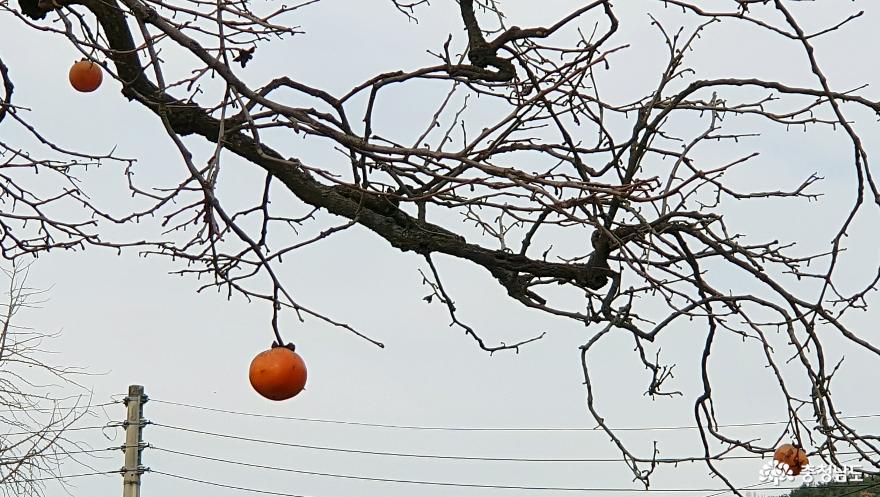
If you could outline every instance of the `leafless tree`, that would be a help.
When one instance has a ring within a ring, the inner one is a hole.
[[[819,38],[844,31],[863,14],[847,12],[815,32],[804,29],[791,8],[811,8],[794,0],[734,0],[714,2],[721,10],[708,12],[703,1],[657,0],[643,5],[675,10],[691,21],[678,27],[654,18],[653,31],[666,52],[663,70],[641,79],[652,82],[643,97],[623,103],[604,96],[602,83],[628,40],[620,39],[618,8],[607,0],[588,1],[546,26],[509,26],[500,0],[432,2],[455,10],[460,21],[428,51],[433,63],[377,74],[338,94],[282,75],[257,87],[246,84],[241,76],[263,47],[302,32],[294,23],[298,10],[322,8],[319,0],[266,5],[240,0],[21,0],[18,6],[0,2],[9,13],[45,36],[62,36],[121,83],[122,96],[154,114],[180,152],[182,167],[176,186],[142,185],[133,178],[134,160],[72,151],[41,133],[12,99],[11,71],[5,71],[4,125],[23,127],[47,147],[43,158],[0,141],[6,159],[0,170],[0,197],[8,207],[0,211],[0,245],[7,260],[50,250],[100,245],[164,255],[185,261],[179,273],[209,277],[208,286],[272,303],[272,324],[279,344],[278,315],[284,311],[328,321],[382,347],[369,333],[297,302],[276,269],[284,258],[347,229],[367,230],[397,250],[422,255],[429,301],[446,305],[452,321],[486,351],[516,350],[541,337],[540,333],[494,345],[463,320],[443,281],[439,258],[454,257],[488,272],[515,302],[552,316],[582,323],[591,336],[581,349],[588,408],[619,449],[635,477],[647,486],[656,467],[682,460],[634,454],[600,412],[590,371],[590,354],[606,337],[626,334],[633,341],[635,366],[648,370],[647,394],[655,398],[679,394],[669,388],[673,365],[661,361],[660,344],[682,320],[700,323],[702,393],[692,400],[707,467],[732,487],[715,462],[735,450],[768,455],[774,447],[735,437],[717,426],[709,369],[717,336],[731,333],[760,350],[777,379],[791,421],[779,435],[810,447],[824,460],[838,465],[841,450],[855,452],[870,472],[880,465],[877,435],[859,432],[844,419],[830,392],[837,365],[826,363],[825,343],[831,334],[877,358],[879,347],[846,323],[848,314],[866,308],[880,268],[858,290],[840,283],[845,237],[854,234],[856,216],[880,206],[880,195],[859,130],[846,112],[878,114],[880,106],[857,89],[833,89],[813,48]],[[851,210],[834,229],[827,249],[805,254],[788,242],[756,240],[724,220],[724,207],[765,199],[794,202],[818,199],[820,177],[806,173],[793,185],[733,185],[726,177],[758,158],[747,142],[763,127],[841,130],[851,143],[850,161],[856,180]],[[712,46],[699,41],[718,25],[738,24],[760,30],[799,47],[814,84],[801,86],[752,77],[700,78],[687,57]],[[89,164],[116,161],[123,165],[139,207],[121,216],[94,202],[78,185]],[[401,136],[382,130],[385,103],[403,88],[430,84],[424,98],[437,100],[432,120],[405,123],[414,136]],[[223,159],[235,155],[266,177],[250,208],[232,209],[215,193]],[[158,218],[165,230],[159,239],[121,240],[107,235],[107,226]],[[338,159],[312,165],[285,151],[293,134],[337,154]],[[386,7],[404,23],[416,21],[428,1],[387,0]],[[57,181],[57,192],[36,194],[33,171]],[[189,77],[170,80],[166,68],[173,47],[175,64],[188,64]],[[798,388],[780,370],[794,365],[812,388]],[[193,137],[212,145],[213,153],[201,158],[187,148]],[[306,209],[281,209],[270,199],[297,198]],[[314,235],[298,235],[304,225],[314,226]],[[478,109],[483,119],[467,120]]]
[[[0,494],[7,496],[41,496],[46,482],[60,476],[61,465],[91,451],[73,436],[75,422],[90,414],[88,396],[83,388],[72,379],[83,372],[77,369],[53,365],[44,344],[54,336],[18,325],[22,312],[39,305],[43,291],[30,288],[26,283],[28,271],[27,266],[15,265],[11,270],[2,270],[9,283],[0,308],[0,416]]]

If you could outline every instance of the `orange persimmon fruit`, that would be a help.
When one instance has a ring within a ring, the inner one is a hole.
[[[279,346],[273,343],[272,348],[259,353],[252,361],[249,370],[249,379],[252,386],[259,394],[268,399],[278,401],[290,399],[298,394],[304,389],[307,378],[307,369],[301,356],[294,351],[294,347],[290,343],[286,346]]]
[[[796,476],[800,474],[803,467],[808,464],[808,459],[804,450],[791,444],[784,444],[777,448],[774,454],[774,460],[780,463],[784,463],[788,465],[793,476]]]
[[[96,63],[87,59],[83,59],[73,64],[70,69],[69,74],[69,80],[74,89],[81,92],[91,92],[95,90],[101,85],[103,79],[101,67]]]

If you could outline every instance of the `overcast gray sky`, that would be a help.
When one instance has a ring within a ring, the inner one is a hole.
[[[416,255],[398,253],[377,237],[356,227],[301,251],[285,262],[283,275],[300,301],[357,327],[388,346],[383,350],[314,319],[301,324],[287,315],[282,324],[309,366],[308,390],[291,401],[276,404],[258,397],[248,385],[247,368],[253,356],[272,342],[267,306],[211,293],[196,294],[197,281],[167,275],[180,266],[166,260],[100,250],[44,256],[33,266],[31,285],[52,288],[48,304],[23,316],[27,324],[47,331],[64,330],[53,348],[62,352],[55,360],[101,374],[82,379],[99,403],[139,382],[153,398],[265,414],[390,424],[466,427],[593,427],[587,411],[578,349],[595,330],[526,310],[511,301],[486,271],[446,257],[438,260],[463,317],[491,341],[522,339],[547,330],[547,337],[515,353],[488,355],[449,323],[445,308],[420,300],[428,292],[418,272],[424,262]],[[121,97],[117,81],[108,80],[96,94],[78,95],[66,84],[67,67],[80,56],[62,39],[31,30],[7,15],[0,17],[0,55],[11,69],[18,104],[30,108],[28,118],[65,147],[139,158],[138,177],[170,181],[181,173],[180,157],[153,114]],[[385,0],[325,0],[299,14],[306,34],[259,49],[244,75],[255,87],[281,73],[337,93],[380,71],[426,65],[451,31],[462,41],[456,5],[450,0],[437,0],[419,11],[420,24],[410,23]],[[502,485],[636,488],[624,463],[451,461],[347,454],[220,439],[148,426],[144,439],[157,447],[298,470],[382,478]],[[497,457],[556,458],[616,458],[616,449],[599,432],[448,432],[386,429],[252,418],[149,403],[144,414],[157,423],[293,443],[364,450]],[[853,196],[851,146],[840,132],[815,129],[809,133],[764,128],[765,135],[741,146],[763,155],[737,182],[765,181],[775,188],[796,185],[812,171],[826,178],[817,188],[827,195],[819,202],[756,201],[728,208],[728,223],[759,239],[801,240],[805,251],[827,246]],[[632,354],[630,336],[608,341],[591,359],[600,407],[612,427],[690,426],[704,324],[682,322],[663,346],[666,359],[678,364],[675,388],[685,391],[685,397],[652,401],[642,395],[649,378]],[[560,492],[475,489],[363,481],[238,467],[147,449],[143,464],[156,470],[245,487],[317,497],[552,496]],[[701,77],[726,76],[776,78],[788,83],[815,86],[800,47],[741,24],[725,22],[709,30],[689,60]],[[866,48],[879,45],[877,2],[810,2],[794,7],[806,27],[820,26],[864,8],[868,13],[845,30],[818,41],[818,57],[834,88],[842,91],[880,80],[880,72]],[[714,371],[720,423],[744,423],[785,419],[777,392],[755,349],[727,336],[720,338]],[[604,80],[605,96],[620,102],[644,94],[658,78],[660,38],[646,14],[646,5],[673,27],[689,19],[654,2],[617,2],[622,24],[616,43],[631,46],[614,58]],[[845,352],[846,362],[836,381],[838,405],[848,415],[880,413],[880,399],[871,394],[879,377],[876,358],[830,339],[831,364]],[[858,235],[849,240],[845,270],[857,285],[878,264],[876,216],[859,218]],[[700,445],[695,430],[625,432],[624,437],[646,456],[656,440],[662,456],[699,455]],[[502,3],[512,26],[548,24],[582,2],[509,0]],[[432,105],[420,105],[418,92],[384,104],[383,131],[406,135]],[[229,497],[248,494],[146,474],[143,497],[179,495]],[[123,211],[129,203],[120,169],[110,163],[83,176],[104,202]],[[651,482],[658,488],[719,488],[702,464],[660,468]],[[244,164],[228,158],[220,180],[221,195],[238,202],[243,187],[262,181]],[[71,480],[75,497],[121,493],[120,476]],[[738,486],[756,485],[760,460],[738,459],[718,463]],[[876,341],[877,309],[849,319],[861,336]],[[876,149],[878,127],[873,116],[854,113],[870,154]],[[324,148],[299,145],[293,137],[290,150],[312,163],[330,157]],[[741,438],[775,439],[779,426],[736,428]],[[89,461],[98,470],[121,468],[121,452]],[[110,441],[87,431],[81,437],[99,447],[123,443],[120,433]],[[124,418],[123,406],[111,406],[106,413],[114,421]],[[0,131],[27,144],[23,136],[5,122]],[[876,418],[853,423],[876,433]],[[877,86],[862,91],[870,99],[880,99]],[[192,141],[193,149],[207,155],[209,149]],[[58,486],[50,485],[48,495],[61,495]],[[175,68],[173,52],[165,56]]]

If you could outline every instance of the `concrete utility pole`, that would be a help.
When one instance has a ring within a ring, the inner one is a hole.
[[[140,385],[129,385],[128,395],[125,400],[127,407],[127,418],[124,425],[126,429],[125,451],[125,465],[123,469],[124,480],[123,497],[140,497],[141,475],[143,471],[141,464],[141,455],[143,447],[142,429],[144,424],[143,411],[143,406],[147,399],[144,393],[144,387]]]

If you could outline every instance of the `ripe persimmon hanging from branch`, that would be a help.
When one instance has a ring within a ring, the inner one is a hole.
[[[253,359],[249,369],[249,379],[252,386],[259,394],[268,399],[278,401],[289,399],[299,394],[305,387],[307,379],[307,370],[303,359],[295,350],[295,346],[291,343],[281,345],[273,342],[271,348],[260,353]]]
[[[69,81],[73,88],[80,92],[86,93],[95,91],[101,85],[103,78],[102,71],[99,65],[85,58],[74,63],[70,69],[69,74]]]

